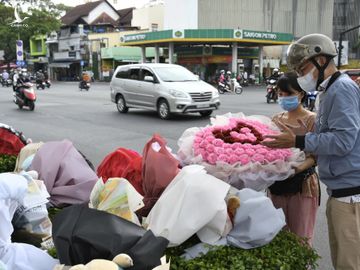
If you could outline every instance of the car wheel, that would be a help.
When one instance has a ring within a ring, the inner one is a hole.
[[[202,117],[207,117],[211,115],[212,114],[212,110],[208,110],[204,111],[201,111],[199,112]]]
[[[116,101],[117,108],[120,113],[127,113],[129,108],[126,106],[126,102],[123,96],[121,95],[119,95]]]
[[[163,99],[159,101],[158,106],[158,114],[161,119],[166,120],[170,118],[171,117],[170,108],[168,102],[165,100]]]

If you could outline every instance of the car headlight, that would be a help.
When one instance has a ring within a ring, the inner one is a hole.
[[[212,94],[212,98],[219,98],[219,92],[216,90],[214,90]]]
[[[170,94],[174,97],[183,98],[189,98],[189,95],[186,93],[182,91],[174,90],[170,90]]]

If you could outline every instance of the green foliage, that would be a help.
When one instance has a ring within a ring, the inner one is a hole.
[[[52,257],[56,259],[57,259],[57,250],[54,248],[49,248],[51,249],[47,250],[48,254]]]
[[[29,41],[32,36],[40,34],[44,34],[59,30],[61,23],[59,18],[61,13],[66,10],[66,6],[62,5],[59,8],[49,0],[43,0],[39,1],[34,1],[34,3],[25,14],[19,10],[20,16],[22,18],[29,17],[22,23],[27,25],[27,27],[23,26],[18,27],[9,25],[15,19],[14,14],[14,8],[8,4],[4,4],[0,3],[0,50],[4,50],[4,54],[5,62],[8,63],[16,59],[16,40],[19,39],[23,40],[24,44],[24,51],[29,51]]]
[[[193,238],[182,245],[174,248],[169,248],[166,253],[171,259],[171,270],[208,270],[212,269],[221,270],[254,270],[258,269],[277,270],[293,270],[316,269],[319,256],[314,249],[307,246],[302,239],[291,233],[286,231],[281,231],[272,242],[265,246],[259,248],[247,250],[237,248],[229,246],[215,247],[205,255],[192,260],[186,261],[180,257],[184,249],[189,247],[196,243]]]
[[[0,173],[9,172],[13,172],[15,168],[16,162],[17,157],[12,155],[2,155],[1,153],[0,158]]]

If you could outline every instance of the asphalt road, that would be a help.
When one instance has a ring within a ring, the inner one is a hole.
[[[177,141],[185,129],[196,126],[206,126],[210,119],[201,117],[197,114],[178,116],[166,121],[160,120],[155,112],[131,109],[128,114],[119,114],[115,106],[110,100],[109,83],[93,83],[89,92],[78,90],[77,83],[67,82],[65,83],[56,83],[49,89],[37,91],[38,98],[35,111],[19,110],[12,100],[12,88],[0,87],[0,122],[10,125],[23,132],[25,136],[31,138],[35,141],[44,141],[69,139],[97,166],[107,154],[119,147],[130,148],[141,153],[144,146],[154,133],[159,133],[165,138],[172,149],[177,150]],[[213,115],[231,112],[243,112],[247,115],[257,114],[270,116],[280,110],[278,104],[266,104],[264,87],[245,87],[242,95],[235,95],[229,94],[221,95],[222,106],[219,110],[214,112]],[[325,207],[327,195],[322,184],[322,191],[321,206],[318,212],[314,245],[322,258],[319,262],[319,270],[332,270],[328,243],[327,226],[325,215]]]

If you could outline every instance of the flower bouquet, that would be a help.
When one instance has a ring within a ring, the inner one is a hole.
[[[262,145],[261,142],[265,140],[265,135],[274,134],[279,132],[278,128],[272,122],[270,118],[263,116],[252,116],[246,117],[243,113],[233,114],[230,113],[211,119],[211,125],[203,128],[192,128],[188,129],[183,133],[178,142],[179,148],[178,155],[183,165],[195,164],[199,164],[205,167],[209,174],[221,179],[239,189],[246,187],[258,190],[265,189],[276,181],[284,180],[295,173],[293,167],[304,161],[306,155],[299,150],[294,148],[290,149],[272,149]]]

